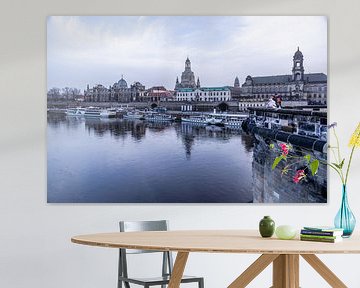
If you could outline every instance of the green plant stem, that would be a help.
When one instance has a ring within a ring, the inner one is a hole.
[[[339,175],[343,185],[345,185],[345,183],[342,173],[340,173],[341,170],[336,167],[335,166],[331,164],[326,162],[326,161],[319,160],[320,162],[321,163],[325,165],[329,166],[335,170],[338,174]]]
[[[334,148],[331,147],[330,149],[334,157],[336,163],[339,164],[340,164],[340,159],[337,159],[334,149]]]
[[[353,156],[354,152],[356,146],[354,145],[351,151],[350,157],[349,160],[347,167],[346,175],[344,185],[346,185],[347,184],[349,172]]]
[[[339,139],[337,135],[336,130],[337,129],[333,128],[335,138],[336,138],[337,147],[338,155],[338,159],[337,164],[340,165],[342,160],[341,154],[340,152],[340,148]],[[344,179],[344,175],[343,173],[342,166],[340,170],[339,168],[338,170],[333,167],[331,168],[336,169],[334,170],[338,171],[338,173],[340,177],[343,184],[345,185],[346,183]]]
[[[335,128],[333,129],[337,144],[337,148],[339,161],[340,162],[342,158],[341,156],[340,149],[339,139],[336,132]],[[339,162],[338,164],[340,164]]]
[[[296,164],[298,164],[302,162],[307,161],[302,159],[301,160],[294,162],[285,166],[285,168],[288,168]]]

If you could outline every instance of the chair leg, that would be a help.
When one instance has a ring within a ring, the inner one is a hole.
[[[198,287],[200,288],[204,288],[204,279],[200,279],[198,283]]]

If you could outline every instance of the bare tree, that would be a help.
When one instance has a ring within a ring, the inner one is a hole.
[[[47,94],[47,98],[49,99],[53,99],[55,100],[60,99],[61,95],[60,90],[59,88],[54,87],[50,89]]]
[[[55,100],[74,100],[80,96],[82,95],[81,92],[81,90],[77,88],[65,87],[61,89],[59,88],[54,87],[49,90],[47,94],[48,99]]]

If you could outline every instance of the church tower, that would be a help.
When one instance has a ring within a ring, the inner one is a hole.
[[[181,78],[181,82],[176,86],[179,88],[196,88],[196,85],[194,73],[195,72],[191,71],[191,63],[188,57],[187,58],[185,62],[185,69],[182,73]]]
[[[187,58],[185,62],[185,71],[191,71],[191,63],[188,57]]]
[[[303,55],[301,51],[299,50],[299,46],[293,57],[293,62],[292,75],[293,81],[303,81],[304,79],[304,72],[303,59]]]
[[[180,88],[179,85],[180,84],[179,81],[178,76],[176,79],[175,90],[179,89]]]
[[[234,83],[234,88],[239,88],[240,87],[239,78],[236,76]]]
[[[201,87],[199,78],[198,76],[197,81],[196,88],[200,89],[199,88]]]

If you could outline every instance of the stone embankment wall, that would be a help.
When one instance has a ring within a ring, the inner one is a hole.
[[[308,175],[305,180],[297,184],[293,182],[293,177],[296,170],[305,168],[305,160],[291,167],[291,170],[285,175],[281,173],[286,164],[283,160],[273,171],[272,164],[274,160],[279,154],[278,149],[270,149],[271,143],[278,147],[279,141],[273,141],[266,140],[260,136],[256,135],[256,139],[253,154],[253,189],[254,203],[323,203],[327,202],[327,169],[326,165],[320,164],[318,173],[314,176],[308,171]],[[298,156],[302,157],[307,154],[310,154],[312,158],[320,159],[326,161],[326,154],[297,147],[293,147],[293,151],[289,152],[291,156]]]

